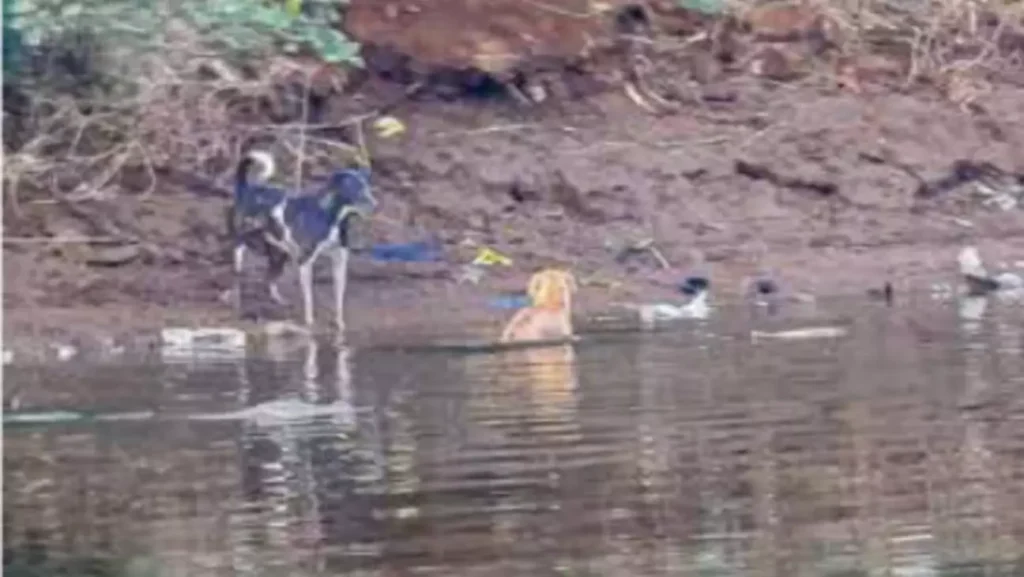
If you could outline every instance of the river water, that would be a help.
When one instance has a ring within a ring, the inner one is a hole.
[[[840,322],[846,334],[784,339],[758,333],[800,327],[725,318],[679,324],[657,332],[595,332],[573,345],[506,351],[429,347],[336,347],[322,341],[262,344],[244,356],[160,358],[5,369],[3,526],[6,575],[257,576],[335,575],[540,576],[1024,576],[1024,316],[1006,307],[965,319],[955,304],[900,309],[850,304]]]

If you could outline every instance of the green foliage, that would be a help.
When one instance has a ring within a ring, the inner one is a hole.
[[[711,15],[719,15],[724,13],[727,7],[724,0],[676,0],[677,5],[682,8],[699,12]]]
[[[328,62],[361,65],[357,44],[349,40],[340,30],[341,10],[345,0],[10,0],[13,4],[13,26],[27,47],[35,47],[77,35],[96,38],[113,51],[134,55],[164,52],[184,39],[195,53],[216,52],[223,56],[242,58],[261,57],[277,51],[292,53],[305,50]]]
[[[14,25],[14,14],[13,8],[14,0],[3,0],[3,8],[2,17],[3,21],[2,32],[2,56],[3,76],[6,81],[10,74],[16,73],[20,66],[19,57],[22,50],[22,34]]]

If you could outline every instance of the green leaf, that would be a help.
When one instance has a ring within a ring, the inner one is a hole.
[[[675,0],[680,7],[687,9],[692,10],[706,14],[720,14],[724,13],[726,9],[724,0]]]
[[[289,15],[295,17],[301,14],[303,5],[303,0],[286,0],[285,6],[287,11]]]
[[[355,43],[344,40],[327,44],[322,48],[321,56],[326,62],[333,63],[338,63],[356,61],[359,57],[359,45]]]
[[[254,23],[258,24],[268,29],[276,31],[282,31],[286,29],[290,26],[290,18],[283,12],[279,10],[263,8],[256,11],[252,14],[251,19]]]

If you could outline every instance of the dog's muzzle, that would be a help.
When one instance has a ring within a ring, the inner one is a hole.
[[[373,195],[368,186],[364,191],[363,199],[354,206],[355,213],[364,218],[368,218],[374,212],[378,205],[378,201]]]

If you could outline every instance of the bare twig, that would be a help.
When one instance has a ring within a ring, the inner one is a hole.
[[[46,237],[5,237],[0,238],[1,244],[10,245],[51,244],[107,244],[124,243],[124,239],[115,237],[99,236],[68,236]]]
[[[357,144],[358,144],[360,158],[359,159],[359,163],[363,165],[367,168],[371,168],[372,162],[367,147],[366,148],[365,135],[363,129],[363,122],[360,122],[355,125],[356,129]]]
[[[295,190],[302,190],[303,170],[305,155],[307,132],[307,123],[309,115],[309,103],[313,71],[308,71],[305,76],[305,80],[303,88],[303,94],[301,111],[298,154],[297,152]]]

